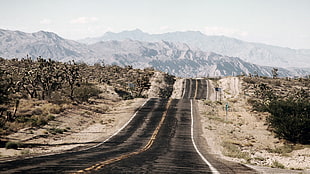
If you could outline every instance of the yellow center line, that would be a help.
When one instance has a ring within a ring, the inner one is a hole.
[[[194,99],[196,99],[198,91],[198,82],[196,78],[196,86]]]
[[[161,127],[167,115],[167,112],[169,107],[171,103],[171,99],[169,99],[168,103],[167,103],[165,112],[164,112],[162,117],[158,125],[154,131],[151,137],[146,145],[141,149],[137,151],[126,154],[120,156],[109,160],[103,161],[85,169],[77,171],[78,172],[76,172],[72,174],[83,173],[91,173],[92,170],[98,170],[107,165],[124,159],[131,157],[131,156],[139,154],[146,151],[147,150],[152,146]]]

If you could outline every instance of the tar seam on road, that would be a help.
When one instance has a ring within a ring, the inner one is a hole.
[[[154,131],[150,139],[146,145],[141,149],[137,151],[122,155],[118,157],[110,159],[110,160],[103,161],[85,169],[77,171],[73,174],[82,173],[91,173],[91,171],[98,170],[107,165],[113,163],[130,157],[134,155],[140,154],[140,153],[144,152],[150,148],[154,142],[159,131],[167,115],[168,108],[170,107],[171,99],[169,99],[168,103],[167,103],[165,112],[164,112],[160,121],[158,125]],[[115,135],[119,132],[121,131],[119,131],[115,133]],[[127,124],[124,126],[123,126],[124,128]]]
[[[194,124],[193,109],[193,101],[191,98],[190,102],[191,100],[191,137],[193,145],[196,151],[204,162],[208,165],[210,169],[213,174],[220,174],[218,170],[212,166],[212,164],[208,161],[207,160],[201,153],[198,149],[194,140],[194,134],[193,136],[194,132],[193,130]]]

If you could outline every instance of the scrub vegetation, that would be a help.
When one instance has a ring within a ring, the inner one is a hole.
[[[29,57],[20,60],[16,59],[11,60],[0,58],[0,135],[6,135],[26,127],[41,127],[45,125],[50,121],[55,119],[55,115],[62,113],[73,105],[84,105],[91,102],[90,98],[105,98],[101,95],[102,91],[99,86],[106,85],[111,86],[123,100],[141,97],[148,97],[144,94],[150,87],[150,79],[154,73],[154,69],[148,68],[142,70],[132,68],[132,66],[121,67],[114,65],[106,65],[103,63],[99,63],[92,65],[88,65],[84,63],[78,63],[71,61],[65,63],[39,57],[34,60]]]
[[[310,144],[310,88],[310,78],[304,78],[295,79],[285,78],[286,79],[271,78],[248,77],[243,79],[248,84],[247,88],[245,92],[247,92],[253,96],[248,102],[253,106],[254,111],[264,112],[268,112],[270,114],[267,120],[268,123],[273,132],[280,138],[284,139],[292,143]]]

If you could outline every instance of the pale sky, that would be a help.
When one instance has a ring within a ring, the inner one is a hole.
[[[208,35],[223,35],[243,40],[299,49],[310,49],[310,0],[0,0],[0,29],[17,30],[28,32],[36,32],[41,30],[54,32],[64,38],[74,40],[89,37],[96,37],[101,36],[108,31],[117,32],[128,30],[140,29],[145,32],[150,33],[162,33],[167,32],[196,30]]]

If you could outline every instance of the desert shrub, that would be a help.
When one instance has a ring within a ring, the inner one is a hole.
[[[165,89],[160,89],[159,96],[161,98],[168,98],[172,95],[173,89],[169,88],[163,88]]]
[[[17,148],[22,147],[22,143],[18,142],[13,142],[9,141],[5,144],[5,148],[8,149],[19,149]]]
[[[250,158],[250,154],[247,152],[242,152],[239,147],[239,146],[228,141],[226,141],[222,143],[222,145],[224,149],[224,155],[235,158],[239,158],[244,159],[248,161]]]
[[[53,106],[49,108],[49,112],[53,114],[58,114],[62,112],[64,110],[60,107],[62,106],[56,105]]]
[[[37,108],[32,111],[32,115],[39,115],[43,114],[43,110],[41,108]]]
[[[118,95],[124,100],[129,100],[134,98],[130,93],[124,90],[120,89],[118,89],[116,88],[115,90]]]
[[[209,106],[213,106],[212,105],[213,102],[210,100],[203,100],[204,104]]]
[[[290,153],[295,149],[293,145],[291,144],[285,144],[282,146],[278,147],[274,149],[268,149],[267,148],[268,152],[272,153],[276,153],[284,155],[285,154]]]
[[[274,83],[275,86],[281,86],[282,84],[280,80],[276,80]]]
[[[94,85],[89,83],[84,83],[86,84],[83,84],[74,91],[74,98],[80,102],[88,102],[88,100],[92,97],[97,96],[101,93],[99,89]]]
[[[273,168],[279,168],[284,169],[285,167],[285,166],[277,161],[273,161],[272,165],[270,166]]]
[[[283,138],[292,142],[297,143],[306,143],[306,144],[310,143],[310,104],[309,100],[294,100],[292,97],[287,99],[281,99],[270,102],[268,106],[268,111],[272,114],[268,117],[268,121],[274,130],[278,137]]]
[[[47,118],[48,122],[49,121],[55,120],[56,117],[53,115],[48,115]]]
[[[214,102],[218,105],[222,105],[223,103],[220,101],[219,101]]]
[[[254,111],[262,112],[266,112],[268,111],[267,106],[268,105],[260,100],[254,99],[248,99],[248,103],[252,105]]]
[[[64,107],[63,109],[61,105],[60,105],[49,103],[47,104],[46,104],[42,106],[43,114],[43,115],[54,114],[58,114],[65,110]]]
[[[36,127],[40,127],[46,125],[48,123],[48,119],[43,116],[34,116],[30,118],[29,121],[31,125],[31,126]]]
[[[245,77],[244,76],[243,81],[249,84],[254,84],[258,83],[259,80],[257,78]]]
[[[47,131],[50,131],[48,132],[54,135],[57,134],[62,134],[67,131],[69,130],[57,128],[51,128]]]
[[[31,116],[19,116],[16,120],[17,122],[21,124],[30,126],[35,127],[41,127],[47,124],[48,124],[48,122],[55,119],[55,117],[50,115],[46,116],[40,115],[35,115]]]
[[[129,94],[123,95],[122,94],[122,99],[126,100],[130,100],[134,98],[133,97],[132,95],[128,93]]]
[[[67,103],[71,103],[72,101],[67,97],[69,94],[69,90],[65,88],[64,88],[60,91],[53,92],[51,96],[51,97],[47,100],[51,103],[59,105]]]

